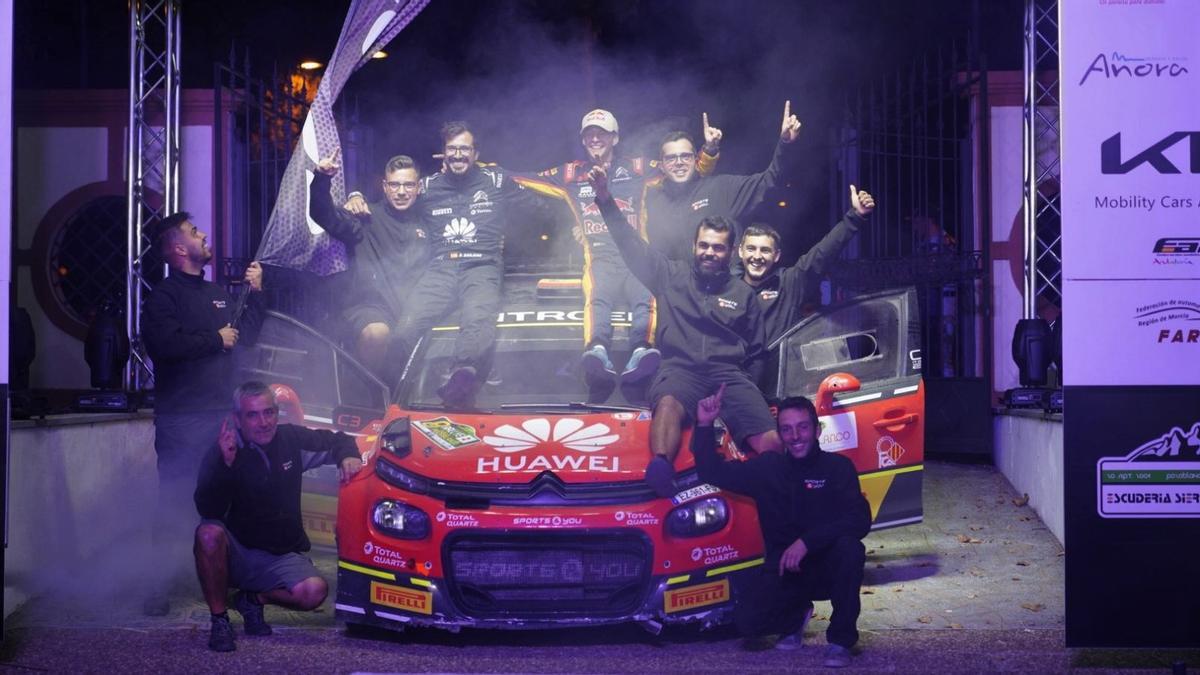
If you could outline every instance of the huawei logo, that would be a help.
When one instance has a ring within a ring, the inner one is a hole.
[[[549,420],[545,418],[535,418],[523,422],[520,428],[509,425],[503,425],[497,428],[494,436],[486,436],[481,440],[503,454],[521,452],[535,447],[545,441],[552,440],[570,449],[585,453],[594,453],[619,440],[619,435],[610,433],[611,429],[606,424],[596,423],[584,428],[584,422],[574,418],[564,418],[557,421],[552,428]]]
[[[476,231],[476,225],[468,219],[459,217],[453,219],[445,227],[443,233],[443,238],[455,243],[471,243],[475,241]]]

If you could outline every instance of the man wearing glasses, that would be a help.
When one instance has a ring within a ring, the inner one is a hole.
[[[418,211],[412,208],[417,199],[420,175],[412,157],[397,155],[387,162],[382,180],[383,200],[369,204],[360,198],[352,198],[346,209],[335,207],[330,194],[331,177],[340,169],[340,148],[331,155],[318,162],[310,189],[310,214],[314,221],[332,236],[346,244],[353,260],[352,289],[349,294],[359,299],[343,315],[357,342],[357,354],[364,364],[376,372],[381,372],[386,357],[392,327],[403,314],[409,289],[427,257],[427,233],[420,227]]]
[[[457,308],[461,310],[450,377],[437,393],[451,406],[469,406],[481,376],[485,375],[494,341],[496,317],[501,303],[504,234],[515,209],[539,209],[543,206],[502,168],[477,165],[478,147],[473,133],[464,121],[452,121],[442,125],[443,169],[423,179],[419,211],[430,240],[432,259],[412,292],[407,313],[401,318],[398,341],[406,351],[438,321]]]
[[[691,260],[693,253],[693,234],[697,223],[708,217],[721,216],[738,221],[746,217],[764,198],[768,190],[777,183],[782,162],[798,135],[801,124],[791,112],[789,100],[785,105],[780,137],[771,161],[765,171],[751,175],[702,175],[696,170],[697,158],[695,146],[691,136],[681,131],[673,132],[664,138],[661,148],[662,181],[648,183],[643,201],[644,216],[643,226],[651,246],[674,260]],[[710,136],[706,113],[704,123],[706,134],[705,153],[716,155],[721,138],[720,131]]]

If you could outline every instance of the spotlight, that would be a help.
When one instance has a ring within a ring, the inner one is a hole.
[[[388,55],[385,51],[379,50],[372,54],[372,59],[382,59],[387,57]]]
[[[544,233],[540,235],[540,239],[543,241],[548,241],[549,239],[549,235]]]
[[[785,201],[779,201],[777,205],[781,208],[786,208],[787,206],[787,202]]]
[[[309,60],[311,61],[304,61],[299,64],[299,68],[302,70],[314,70],[322,68],[324,64],[319,62]]]

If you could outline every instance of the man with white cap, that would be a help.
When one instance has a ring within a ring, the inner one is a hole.
[[[630,342],[633,348],[621,374],[623,382],[638,382],[653,374],[661,361],[661,354],[652,345],[652,295],[628,270],[594,201],[594,192],[586,177],[593,166],[601,166],[608,172],[610,189],[619,208],[633,227],[638,228],[642,195],[647,173],[656,173],[656,163],[640,158],[615,157],[615,149],[620,140],[618,120],[609,110],[595,109],[584,115],[581,121],[580,138],[586,157],[553,167],[537,174],[543,179],[563,189],[560,197],[568,202],[576,219],[573,230],[584,249],[583,287],[585,296],[584,326],[586,349],[582,357],[582,365],[589,381],[602,381],[618,375],[609,354],[613,335],[612,312],[623,305],[631,312]],[[715,154],[702,154],[698,162],[698,172],[707,174],[716,164]]]

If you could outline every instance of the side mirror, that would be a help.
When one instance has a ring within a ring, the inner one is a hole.
[[[861,387],[861,383],[856,376],[846,373],[835,373],[826,377],[820,384],[814,402],[819,415],[829,415],[833,410],[834,397],[835,393],[858,391]]]
[[[274,392],[276,404],[279,410],[279,417],[282,422],[297,424],[304,424],[304,415],[299,396],[291,386],[280,384],[272,384],[268,386]]]

